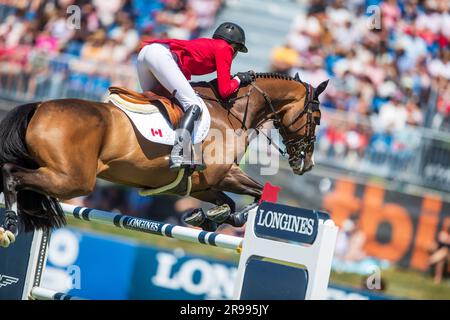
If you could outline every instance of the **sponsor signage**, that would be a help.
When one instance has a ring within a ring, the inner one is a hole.
[[[424,192],[414,194],[404,192],[402,188],[395,190],[391,186],[375,182],[362,183],[349,178],[333,178],[326,175],[318,174],[314,170],[298,180],[290,179],[292,172],[282,170],[277,178],[287,182],[284,186],[285,192],[280,197],[280,201],[295,206],[314,208],[320,208],[329,213],[332,220],[341,228],[347,219],[352,219],[357,229],[365,235],[364,250],[367,255],[406,267],[424,271],[428,270],[429,264],[430,249],[435,243],[439,233],[450,221],[450,200],[436,193]]]
[[[35,281],[39,281],[44,264],[38,258],[38,253],[41,247],[47,245],[48,236],[42,232],[25,232],[20,230],[21,234],[13,245],[7,248],[0,248],[0,300],[19,300],[27,297],[29,291],[33,286]],[[0,224],[4,219],[4,209],[0,208]],[[28,264],[31,269],[29,278],[27,279]],[[32,242],[34,238],[36,241]],[[32,254],[29,253],[31,249]]]
[[[265,238],[273,238],[279,240],[286,240],[301,243],[312,244],[317,236],[319,219],[317,211],[293,207],[274,203],[264,202],[258,207],[254,228],[255,233],[258,237]]]
[[[129,293],[132,275],[134,271],[136,256],[140,247],[137,243],[123,238],[100,235],[69,228],[55,230],[52,234],[49,248],[47,265],[41,286],[57,291],[89,299],[129,299]]]

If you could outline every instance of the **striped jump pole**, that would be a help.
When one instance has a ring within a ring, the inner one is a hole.
[[[244,238],[222,234],[214,232],[208,232],[197,229],[169,224],[141,218],[135,217],[99,210],[62,203],[61,205],[63,210],[67,216],[72,216],[78,219],[88,221],[93,221],[119,228],[127,229],[147,233],[163,236],[194,243],[198,243],[206,245],[235,250],[239,252]]]
[[[32,287],[30,295],[33,300],[87,300],[85,299],[69,295],[40,287]]]

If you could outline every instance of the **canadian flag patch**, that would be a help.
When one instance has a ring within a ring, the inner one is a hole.
[[[161,129],[153,129],[152,127],[151,132],[152,136],[156,136],[163,137]]]

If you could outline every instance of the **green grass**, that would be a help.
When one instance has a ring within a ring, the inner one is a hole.
[[[388,269],[381,271],[381,276],[386,285],[386,289],[384,293],[398,298],[415,299],[450,299],[450,280],[445,280],[438,284],[434,284],[431,274],[402,268],[392,267]],[[331,282],[349,287],[361,288],[361,285],[363,281],[363,276],[357,274],[347,273],[340,273],[332,272],[331,278]]]
[[[386,284],[386,290],[384,293],[398,298],[417,299],[450,299],[450,280],[445,280],[439,285],[434,284],[431,274],[405,269],[392,267],[381,272],[381,276]],[[152,245],[168,249],[174,249],[181,248],[193,254],[203,255],[208,257],[227,261],[238,262],[239,256],[236,252],[199,244],[185,242],[150,234],[142,233],[124,229],[116,228],[98,223],[90,222],[89,224],[72,218],[68,218],[70,226],[77,227],[101,233],[113,234],[117,236],[121,236],[138,241],[145,244]],[[332,272],[331,279],[332,283],[349,287],[360,288],[363,280],[361,275],[349,273],[340,273]]]

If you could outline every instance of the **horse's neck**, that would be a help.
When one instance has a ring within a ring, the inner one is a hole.
[[[235,109],[243,116],[247,113],[245,124],[246,128],[255,128],[259,125],[263,124],[274,112],[280,112],[292,95],[290,91],[292,86],[287,80],[282,83],[278,81],[270,79],[258,79],[256,82],[254,87],[249,86],[244,94],[251,90],[250,99],[241,99]]]
[[[269,104],[269,100],[275,112],[279,112],[286,104],[286,102],[295,99],[295,83],[286,80],[264,79],[257,79],[254,86],[248,86],[239,90],[236,101],[231,105],[222,105],[214,100],[218,93],[213,87],[206,83],[198,83],[195,87],[196,90],[205,96],[213,98],[210,102],[216,108],[228,109],[231,122],[239,122],[239,126],[249,129],[254,128],[259,125],[273,112]],[[267,99],[263,96],[266,95]]]

